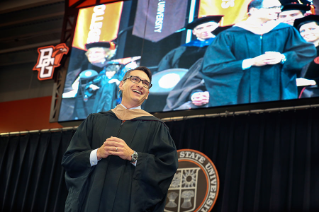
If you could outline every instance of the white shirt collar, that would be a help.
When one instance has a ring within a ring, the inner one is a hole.
[[[217,36],[214,35],[214,33],[212,37],[206,39],[202,39],[197,37],[198,40],[202,41],[206,41]]]
[[[129,110],[134,109],[141,109],[141,106],[137,106],[137,107],[130,108]],[[126,109],[127,109],[122,103],[121,105]]]

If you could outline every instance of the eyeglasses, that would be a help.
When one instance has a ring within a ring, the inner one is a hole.
[[[144,87],[148,89],[150,89],[152,86],[152,84],[146,80],[143,80],[141,79],[137,76],[131,76],[127,77],[127,78],[122,81],[124,81],[128,79],[132,80],[130,81],[136,84],[138,84],[142,81],[143,88]]]
[[[273,6],[271,7],[261,7],[264,9],[278,9],[282,10],[283,8],[283,6]]]

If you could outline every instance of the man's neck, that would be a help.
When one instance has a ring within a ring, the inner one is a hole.
[[[270,21],[268,20],[261,19],[259,18],[249,17],[247,20],[247,21],[249,24],[262,27],[264,25]]]
[[[213,36],[205,39],[197,38],[197,39],[201,41],[205,41],[215,37],[215,35],[213,35]]]
[[[122,101],[121,105],[125,107],[126,109],[137,108],[135,107],[140,107],[140,105],[133,104],[129,104],[125,102]]]

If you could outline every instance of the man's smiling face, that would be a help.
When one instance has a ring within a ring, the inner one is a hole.
[[[135,83],[130,80],[132,79],[126,79],[125,81],[121,81],[119,87],[122,92],[122,101],[123,105],[130,105],[135,107],[141,105],[148,97],[149,93],[149,89],[145,87],[141,80],[139,83]],[[146,80],[150,83],[150,80],[146,73],[140,70],[135,70],[130,72],[130,76],[134,76],[138,77],[142,80]]]
[[[208,22],[201,24],[197,26],[193,29],[193,33],[198,39],[205,40],[213,37],[215,36],[211,33],[219,26],[219,24],[213,21],[209,21],[211,22]]]
[[[304,24],[300,27],[300,33],[301,35],[307,42],[316,43],[318,42],[319,44],[319,25],[314,21],[312,22],[311,22]]]
[[[272,20],[276,20],[278,17],[278,15],[281,11],[281,2],[280,4],[279,0],[264,0],[261,8],[253,8],[249,10],[250,15],[265,22]]]
[[[87,56],[90,63],[99,63],[104,61],[106,56],[106,53],[104,48],[100,47],[92,47],[94,48],[90,48],[86,53]]]

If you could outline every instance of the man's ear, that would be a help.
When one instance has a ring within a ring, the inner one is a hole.
[[[196,36],[194,31],[196,30],[194,28],[192,31],[192,34]]]
[[[148,99],[149,94],[149,90],[148,93],[145,99]]]
[[[123,88],[123,84],[124,84],[122,80],[119,85],[119,88],[122,92]]]

